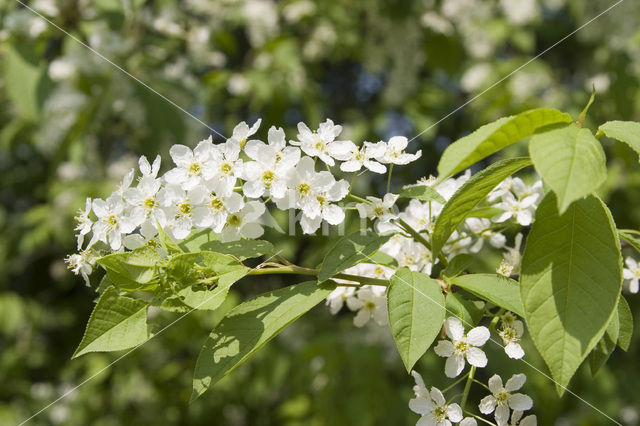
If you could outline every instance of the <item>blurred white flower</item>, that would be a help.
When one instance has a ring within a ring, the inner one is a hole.
[[[427,396],[420,396],[410,400],[409,405],[410,409],[414,412],[421,415],[421,419],[417,422],[417,426],[450,426],[454,423],[460,422],[463,418],[462,409],[458,404],[454,403],[448,404],[442,393],[439,389],[433,387]]]
[[[640,266],[632,257],[627,257],[625,260],[625,264],[626,266],[623,270],[623,276],[625,285],[625,289],[630,293],[637,294],[639,290],[640,270]]]
[[[353,321],[356,327],[362,327],[372,319],[379,325],[385,325],[388,321],[386,297],[384,293],[386,289],[380,286],[365,286],[358,288],[356,295],[348,297],[346,302],[349,309],[353,311],[358,311]]]
[[[342,126],[334,124],[332,120],[328,119],[325,122],[321,123],[316,131],[311,131],[305,123],[298,123],[298,141],[290,141],[291,145],[299,146],[305,154],[311,157],[317,157],[329,166],[333,166],[335,162],[331,156],[332,146],[336,137],[342,132]]]

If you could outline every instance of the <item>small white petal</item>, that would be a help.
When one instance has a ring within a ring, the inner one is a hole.
[[[460,320],[454,317],[449,317],[445,322],[445,329],[447,336],[453,340],[461,340],[464,336],[464,328]]]
[[[521,389],[524,384],[526,381],[526,375],[521,373],[519,374],[515,374],[509,379],[508,380],[505,385],[505,390],[508,392],[512,392]]]
[[[448,406],[447,411],[447,415],[449,419],[453,422],[460,422],[463,418],[462,410],[460,406],[456,403],[453,403]]]
[[[454,346],[453,343],[447,340],[440,340],[436,346],[434,348],[435,353],[440,356],[443,357],[449,357],[453,354],[454,350]]]
[[[477,367],[485,367],[487,364],[487,358],[484,352],[480,349],[475,347],[471,347],[466,353],[466,358],[469,363],[470,364]]]
[[[520,345],[520,344],[513,342],[511,342],[506,345],[504,349],[506,354],[511,358],[514,359],[520,359],[525,355],[524,351]]]
[[[478,407],[481,413],[484,414],[488,414],[492,413],[495,409],[496,405],[496,400],[492,395],[488,395],[481,400],[479,405]]]
[[[495,414],[495,418],[498,425],[499,426],[506,426],[509,418],[510,411],[508,407],[504,405],[499,405],[496,407]]]
[[[489,329],[483,326],[479,326],[481,327],[476,327],[469,331],[467,335],[467,340],[471,345],[476,346],[483,346],[490,337]]]
[[[510,407],[515,410],[524,411],[531,409],[533,405],[533,401],[529,396],[519,393],[513,394],[509,396],[508,402]]]
[[[464,356],[455,354],[448,358],[445,364],[445,375],[451,378],[456,377],[463,371],[465,364]]]

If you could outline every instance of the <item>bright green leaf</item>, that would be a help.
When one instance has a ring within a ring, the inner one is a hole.
[[[464,253],[454,256],[449,262],[445,269],[441,272],[441,276],[446,279],[450,279],[459,275],[465,272],[475,261],[475,257],[469,254]]]
[[[597,134],[604,134],[608,137],[615,139],[628,145],[629,146],[640,155],[640,122],[624,121],[610,121],[601,125],[598,130]]]
[[[520,285],[525,317],[532,339],[549,368],[552,376],[558,382],[557,390],[561,394],[578,367],[602,336],[615,310],[622,283],[620,247],[613,220],[606,206],[595,195],[573,202],[564,214],[559,215],[555,193],[549,192],[537,209],[536,220],[527,239],[521,267]]]
[[[235,307],[210,334],[201,350],[197,360],[194,374],[192,400],[196,399],[212,385],[237,367],[295,320],[325,299],[336,286],[331,282],[319,285],[313,281],[290,286],[260,295]]]
[[[467,217],[474,218],[485,218],[490,219],[494,217],[499,215],[505,211],[499,208],[493,207],[481,207],[473,210],[469,213]]]
[[[246,275],[249,269],[231,256],[213,252],[202,252],[198,253],[188,253],[171,256],[167,266],[167,276],[171,282],[177,284],[177,293],[183,303],[189,307],[204,310],[214,310],[223,302],[227,295],[229,288],[237,281]]]
[[[573,201],[582,198],[596,190],[604,181],[607,175],[605,155],[599,142],[588,129],[582,128],[575,124],[570,124],[565,126],[559,127],[535,134],[531,139],[529,145],[530,155],[536,169],[544,181],[557,195],[559,211],[562,214]]]
[[[364,234],[359,231],[343,237],[329,250],[322,263],[318,277],[319,282],[324,281],[343,271],[348,268],[368,259],[371,256],[385,243],[390,239],[391,235],[380,235],[372,231],[368,231]]]
[[[134,291],[152,288],[157,284],[156,267],[156,263],[161,259],[156,250],[148,246],[144,246],[129,252],[119,253],[108,255],[98,259],[97,261],[106,271],[109,278],[118,288],[129,291]]]
[[[149,336],[146,319],[148,304],[143,301],[120,295],[114,287],[110,287],[101,295],[89,319],[83,339],[72,358],[91,352],[104,352],[121,350],[130,348],[140,344],[147,340]]]
[[[483,309],[476,304],[479,302],[468,300],[455,293],[448,293],[445,298],[446,317],[453,316],[460,319],[463,324],[468,327],[471,327],[479,322],[483,315]]]
[[[506,178],[521,169],[532,164],[529,158],[513,158],[499,161],[474,175],[461,186],[446,203],[437,219],[431,239],[432,252],[436,257],[450,236],[463,221],[467,218],[469,214],[491,191],[496,186]]]
[[[162,246],[169,254],[174,253],[179,253],[183,252],[182,248],[163,230],[161,226],[158,225],[158,238]]]
[[[451,284],[456,285],[473,294],[502,308],[511,311],[520,316],[524,316],[524,310],[522,304],[520,293],[520,287],[517,282],[507,277],[495,274],[470,274],[458,276],[450,280]]]
[[[416,199],[422,201],[435,201],[441,204],[445,204],[446,200],[433,188],[431,186],[420,184],[404,186],[400,191],[399,196],[401,198],[407,198]]]
[[[571,122],[571,116],[554,109],[540,108],[523,112],[515,116],[505,117],[481,127],[474,132],[456,141],[445,150],[438,165],[438,180],[441,181],[450,176],[465,169],[492,154],[531,135],[537,130],[548,125]]]
[[[440,284],[425,274],[411,271],[407,268],[400,268],[391,278],[387,297],[389,321],[396,345],[407,370],[409,372],[420,357],[426,352],[441,330],[445,315],[445,301]]]
[[[241,260],[258,257],[275,253],[275,250],[273,246],[270,242],[263,240],[251,240],[245,239],[232,242],[223,243],[219,241],[211,241],[203,244],[199,247],[203,250],[216,252],[231,255]]]

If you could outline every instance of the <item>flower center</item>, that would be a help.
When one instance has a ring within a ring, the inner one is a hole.
[[[189,168],[189,174],[193,176],[194,175],[199,175],[201,171],[201,167],[199,163],[192,163]]]
[[[221,173],[225,175],[228,175],[232,170],[232,165],[228,163],[223,163],[220,168]]]
[[[447,411],[447,406],[445,405],[443,406],[439,406],[435,408],[433,412],[433,416],[439,421],[443,421],[446,419]]]
[[[469,346],[467,342],[463,340],[456,342],[454,346],[457,353],[465,353],[469,348]]]
[[[180,214],[180,215],[187,216],[191,214],[192,212],[192,206],[188,203],[182,203],[178,206],[178,210]]]
[[[228,216],[227,223],[230,225],[236,227],[241,226],[239,225],[243,222],[242,221],[241,217],[235,214]]]
[[[152,210],[155,207],[156,203],[154,199],[152,198],[147,198],[144,202],[144,207],[148,209],[148,210]]]
[[[495,394],[494,393],[494,397],[499,405],[506,405],[508,401],[509,394],[506,392],[502,391]]]
[[[366,301],[364,307],[368,310],[374,310],[376,306],[376,304],[375,303],[371,301]]]
[[[113,226],[117,225],[118,221],[118,220],[117,216],[113,215],[110,215],[105,221],[108,225]]]
[[[324,141],[320,140],[315,143],[315,149],[321,152],[325,152],[326,148]]]
[[[636,278],[640,278],[640,268],[636,268],[638,269],[635,269],[634,273],[634,277]]]
[[[272,183],[275,178],[275,173],[272,171],[268,170],[263,173],[262,180],[268,185]]]
[[[354,159],[361,162],[364,161],[366,159],[364,153],[360,151],[357,151],[354,158],[356,158]]]
[[[221,210],[224,206],[224,205],[221,199],[217,197],[213,197],[210,203],[211,208],[216,211],[217,211]]]
[[[308,195],[310,193],[311,189],[310,185],[305,183],[302,183],[298,185],[297,189],[298,193],[304,196]]]
[[[380,217],[384,215],[386,211],[387,210],[383,207],[380,206],[376,207],[375,207],[373,211],[375,216],[378,217]]]

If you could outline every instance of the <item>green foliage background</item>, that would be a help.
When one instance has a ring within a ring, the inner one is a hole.
[[[442,122],[443,117],[611,5],[612,1],[548,0],[533,2],[533,13],[511,15],[501,1],[300,0],[275,2],[264,0],[119,1],[43,0],[28,3],[53,21],[226,136],[238,121],[263,117],[262,137],[270,125],[284,126],[291,135],[298,120],[315,125],[326,117],[344,124],[347,138],[376,140],[400,133],[411,137],[438,122],[417,139],[424,157],[398,175],[398,186],[434,172],[440,154],[449,143],[497,117],[544,105],[578,115],[595,84],[597,95],[585,125],[593,127],[607,120],[640,120],[640,3],[626,1]],[[73,215],[87,196],[106,196],[139,155],[162,155],[167,169],[169,145],[179,142],[192,146],[209,133],[207,129],[12,0],[0,3],[0,420],[0,424],[17,424],[118,358],[121,354],[92,354],[70,361],[94,303],[95,292],[66,270],[62,258],[75,250]],[[188,404],[194,365],[199,348],[223,313],[194,312],[32,420],[33,425],[205,424],[234,425],[369,425],[414,424],[417,418],[407,407],[412,385],[386,327],[353,328],[351,314],[333,317],[320,307],[304,317],[192,405]],[[571,383],[571,390],[615,418],[635,425],[627,410],[640,400],[639,332],[626,354],[618,350],[594,379],[584,366]],[[488,348],[491,372],[528,374],[526,390],[533,397],[540,424],[608,424],[605,418],[569,394],[558,400],[551,382],[533,369]],[[606,139],[610,172],[601,194],[609,204],[619,228],[640,227],[640,168],[636,154],[624,145]],[[272,241],[291,258],[313,266],[321,260],[326,242],[321,238],[280,239],[274,235]],[[252,295],[290,283],[291,278],[269,277],[241,281],[224,310]],[[415,366],[432,385],[443,385],[443,361],[430,352]],[[175,318],[159,311],[150,318],[155,332]],[[384,177],[361,183],[363,191],[382,192]],[[532,346],[525,349],[529,363],[543,371],[545,367]],[[629,297],[632,310],[640,319],[638,296]],[[515,144],[506,153],[526,154],[525,147]]]

